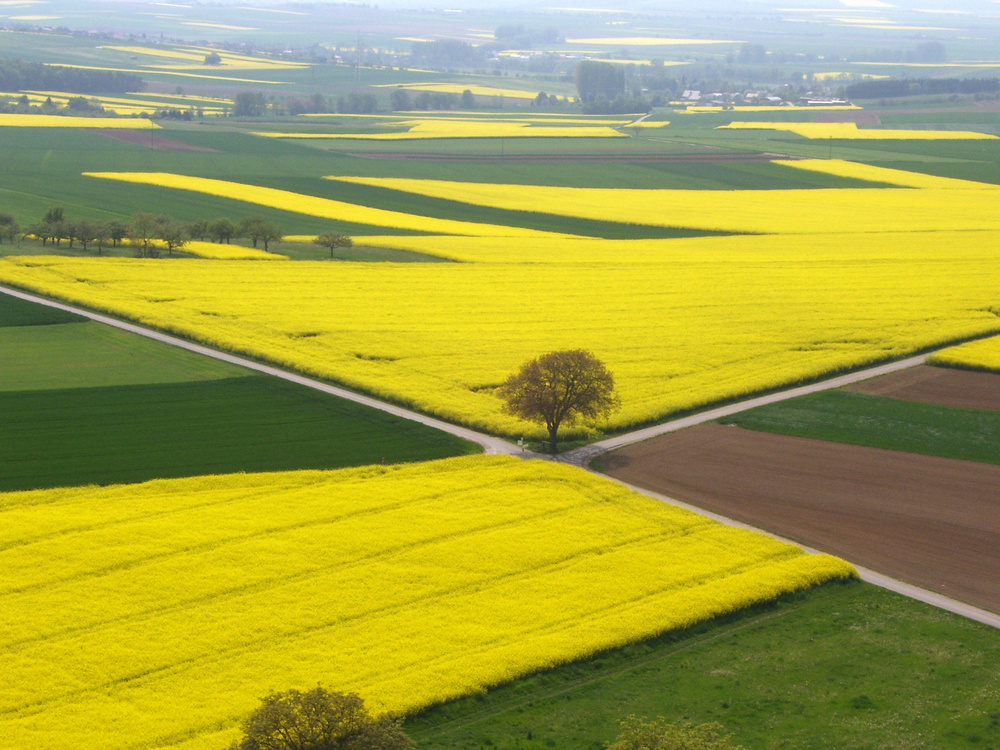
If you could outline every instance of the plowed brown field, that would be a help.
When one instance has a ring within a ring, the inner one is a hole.
[[[995,374],[929,366],[922,366],[900,371],[847,386],[845,390],[912,401],[975,409],[1000,411],[1000,376]]]
[[[750,431],[735,427],[707,423],[630,446],[601,458],[602,468],[611,476],[747,523],[840,556],[856,564],[994,612],[1000,612],[1000,466],[990,465]]]

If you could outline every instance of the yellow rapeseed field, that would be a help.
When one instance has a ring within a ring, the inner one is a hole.
[[[276,189],[221,180],[165,173],[131,172],[93,172],[84,174],[92,177],[199,192],[314,216],[398,229],[471,235],[521,237],[560,236],[556,234],[525,229],[444,219],[432,219],[415,215],[363,206]]]
[[[423,91],[460,94],[468,89],[473,95],[482,96],[500,96],[515,99],[533,99],[538,95],[537,91],[531,92],[523,90],[501,88],[474,84],[429,82],[431,83],[377,84],[376,87],[383,88],[400,88],[411,91]]]
[[[970,369],[1000,372],[1000,337],[991,337],[970,342],[940,351],[932,355],[929,359],[930,363],[939,365]]]
[[[606,423],[579,429],[624,429],[688,410],[912,353],[943,343],[1000,330],[993,273],[1000,258],[1000,187],[837,161],[799,161],[788,165],[900,187],[751,191],[599,190],[355,178],[360,181],[470,203],[601,219],[757,233],[737,236],[662,240],[608,241],[400,214],[265,188],[175,175],[110,173],[108,177],[199,191],[315,215],[379,226],[423,229],[428,235],[364,237],[362,243],[411,250],[464,262],[448,264],[409,264],[308,262],[265,264],[238,261],[173,264],[133,259],[11,258],[0,261],[0,280],[124,315],[218,346],[343,383],[448,419],[510,436],[540,436],[540,429],[503,414],[493,389],[526,360],[550,350],[585,347],[604,359],[617,378],[623,408]]]
[[[401,402],[447,419],[508,435],[541,436],[541,429],[503,415],[493,389],[525,361],[547,350],[584,347],[593,350],[615,374],[623,404],[608,426],[622,429],[682,411],[910,353],[948,341],[1000,329],[1000,320],[983,309],[996,303],[995,269],[1000,258],[1000,230],[812,234],[697,238],[678,240],[604,241],[571,239],[399,238],[379,242],[472,262],[447,264],[202,261],[184,264],[123,258],[7,258],[0,262],[0,280],[119,314],[226,349],[243,352]]]
[[[858,128],[854,122],[839,123],[743,122],[733,122],[716,129],[747,129],[788,131],[809,139],[822,138],[882,140],[888,139],[925,140],[956,140],[997,139],[995,135],[972,131],[930,130],[908,130],[900,129]]]
[[[101,118],[32,114],[0,114],[0,127],[43,127],[66,128],[106,128],[129,129],[147,129],[161,127],[147,119],[127,118]]]
[[[239,245],[226,244],[203,241],[188,241],[180,251],[203,258],[225,260],[288,260],[287,256],[276,253]]]
[[[673,190],[576,188],[389,178],[336,177],[331,179],[379,186],[462,202],[519,211],[535,211],[583,218],[672,227],[687,227],[722,231],[782,234],[797,233],[812,234],[850,230],[857,233],[874,232],[932,231],[946,229],[1000,229],[1000,186],[913,174],[901,171],[827,160],[784,162],[789,168],[819,171],[900,185],[900,189],[868,188],[805,190]]]
[[[5,750],[121,750],[134,747],[222,750],[235,738],[235,726],[268,691],[315,685],[360,692],[375,710],[408,711],[561,663],[855,573],[847,563],[826,555],[813,555],[755,532],[733,528],[649,499],[577,468],[546,462],[478,456],[420,464],[340,470],[201,477],[105,487],[67,488],[0,495],[0,637],[4,679],[0,684],[0,749]]]
[[[398,121],[389,123],[389,127],[407,127],[405,131],[379,133],[328,133],[258,132],[254,135],[276,138],[321,139],[406,140],[456,138],[519,138],[552,137],[562,138],[573,137],[629,137],[625,134],[607,126],[590,126],[557,122],[551,124],[547,122],[541,124],[522,121],[492,121],[481,118],[464,120],[455,118],[431,118]]]

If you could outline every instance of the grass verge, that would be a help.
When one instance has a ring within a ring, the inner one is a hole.
[[[83,316],[31,302],[6,294],[0,294],[0,328],[26,326],[50,325],[79,322],[87,320]]]
[[[921,403],[835,390],[814,394],[762,407],[724,418],[720,422],[760,431],[986,463],[1000,464],[1000,413]]]
[[[679,633],[673,633],[527,678],[477,696],[441,705],[410,718],[406,726],[422,750],[489,748],[497,750],[540,750],[544,748],[601,748],[617,734],[617,721],[631,713],[697,723],[719,720],[738,742],[755,750],[786,748],[825,750],[997,747],[1000,742],[1000,677],[991,666],[1000,655],[998,631],[861,582],[828,585]]]

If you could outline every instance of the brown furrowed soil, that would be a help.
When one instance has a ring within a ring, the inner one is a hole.
[[[846,386],[845,390],[872,395],[888,397],[917,402],[983,410],[1000,411],[1000,375],[989,373],[930,366],[919,366]]]
[[[129,129],[95,129],[94,132],[119,140],[152,148],[156,150],[203,152],[219,153],[216,149],[201,147],[162,137],[154,134],[150,131]]]
[[[769,531],[844,558],[856,564],[991,611],[1000,613],[1000,466],[756,432],[717,424],[704,424],[633,445],[600,458],[603,470],[611,476]]]

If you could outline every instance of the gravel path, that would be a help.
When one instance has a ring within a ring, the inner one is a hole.
[[[855,372],[814,383],[720,407],[603,440],[569,451],[559,456],[559,460],[586,467],[594,458],[603,453],[664,434],[714,420],[761,406],[778,402],[821,391],[832,389],[923,364],[930,354],[929,353]]]
[[[521,448],[505,440],[452,424],[342,388],[314,379],[292,373],[242,357],[217,350],[147,328],[83,309],[56,302],[11,288],[0,286],[0,292],[29,301],[74,313],[105,324],[210,357],[299,384],[403,418],[408,419],[479,444],[487,454],[521,454]]]
[[[75,313],[93,320],[211,357],[300,384],[438,429],[481,445],[486,453],[545,458],[537,454],[523,451],[520,447],[505,440],[460,427],[320,381],[298,375],[107,316],[64,304],[8,287],[0,286],[0,292],[43,305]],[[844,385],[923,363],[928,355],[919,356],[727,406],[611,438],[561,455],[560,460],[584,466],[594,457],[609,450],[758,406]],[[862,579],[870,583],[1000,629],[1000,616],[859,567]],[[632,489],[662,501],[677,505],[730,525],[746,526],[738,522],[664,496],[623,482]]]

